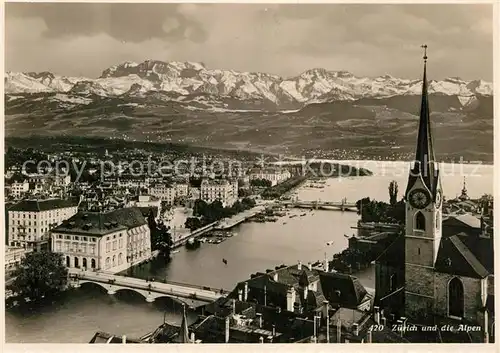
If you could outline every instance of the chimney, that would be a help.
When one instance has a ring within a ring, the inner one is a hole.
[[[367,337],[366,339],[367,343],[372,343],[372,331],[370,330],[369,329],[367,333]]]
[[[306,285],[303,290],[303,296],[306,301],[308,294],[308,288]]]
[[[262,313],[256,313],[257,319],[258,317],[259,328],[262,328]]]
[[[483,339],[484,343],[489,343],[489,324],[488,315],[488,311],[485,311],[484,314],[484,321],[483,325],[484,327],[483,331],[484,335]]]
[[[191,332],[190,337],[191,342],[194,343],[195,343],[195,333],[193,332]]]
[[[278,273],[276,272],[274,272],[272,277],[275,282],[278,282]]]
[[[126,335],[122,335],[122,343],[125,344],[126,344]]]
[[[239,301],[243,301],[243,291],[242,289],[238,289],[238,299]]]
[[[272,329],[272,333],[273,337],[276,336],[276,331],[275,326],[273,323]]]
[[[341,340],[342,334],[342,326],[340,318],[337,322],[337,343],[342,343],[342,338]]]
[[[357,323],[353,323],[352,325],[353,333],[355,336],[359,336],[359,324]]]
[[[299,271],[302,270],[302,265],[301,261],[299,261],[297,267],[297,268]]]
[[[310,262],[308,262],[307,267],[309,270],[312,270],[312,263]]]
[[[225,319],[225,343],[228,343],[229,341],[229,336],[230,328],[229,330],[230,324],[230,319],[231,318],[227,317]]]
[[[328,311],[329,303],[326,299],[324,302],[323,300],[323,314],[326,319],[328,316]]]
[[[380,315],[379,308],[378,306],[374,306],[374,320],[377,325],[381,324],[380,323]]]
[[[248,299],[248,284],[246,281],[244,284],[243,298],[243,302],[244,301],[246,302]]]
[[[396,323],[397,324],[399,329],[400,329],[400,334],[402,338],[404,335],[403,319],[402,321],[402,319],[398,319]]]
[[[293,312],[294,310],[294,304],[296,299],[295,294],[295,289],[292,287],[290,287],[287,292],[287,311],[289,311]]]
[[[259,338],[259,343],[263,344],[264,342],[264,338],[265,337],[261,336]]]
[[[234,299],[232,299],[232,314],[235,315],[236,313],[236,300]]]

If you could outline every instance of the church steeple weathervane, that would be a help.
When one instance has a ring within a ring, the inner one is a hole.
[[[423,59],[424,63],[422,85],[422,91],[420,109],[420,115],[415,159],[414,164],[411,170],[407,188],[407,194],[420,176],[426,187],[431,193],[433,200],[435,197],[438,185],[438,170],[435,161],[435,157],[431,129],[428,91],[427,72],[427,50],[428,46],[425,44],[420,47],[424,50]]]

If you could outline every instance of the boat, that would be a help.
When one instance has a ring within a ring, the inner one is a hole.
[[[286,222],[281,223],[284,225],[288,223]]]
[[[298,216],[297,215],[290,215],[289,218],[293,218]]]
[[[199,247],[200,245],[200,241],[194,238],[189,238],[187,242],[186,243],[186,248],[191,249],[195,249]]]
[[[174,250],[170,253],[173,254],[178,253],[181,251],[179,250]]]

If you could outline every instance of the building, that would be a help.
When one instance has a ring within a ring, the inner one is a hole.
[[[8,209],[8,245],[38,250],[40,250],[49,243],[49,230],[58,225],[78,212],[78,208],[79,200],[75,199],[49,199],[45,200],[24,200],[14,205]]]
[[[29,183],[26,181],[22,182],[15,182],[12,184],[11,185],[11,195],[15,197],[15,198],[19,198],[29,191]]]
[[[19,265],[21,261],[28,253],[32,252],[32,249],[26,249],[22,247],[18,247],[6,246],[5,253],[5,271],[8,272],[13,270]]]
[[[231,182],[225,179],[205,179],[201,182],[200,191],[200,198],[207,203],[211,203],[215,201],[220,201],[224,207],[232,206],[237,199],[237,195],[238,189],[237,182]]]
[[[472,216],[449,218],[443,222],[442,209],[442,187],[439,169],[434,155],[427,88],[426,64],[424,64],[423,84],[415,163],[411,169],[405,194],[406,210],[405,235],[395,240],[377,260],[376,269],[376,304],[381,306],[394,316],[406,317],[409,323],[431,325],[445,323],[453,325],[467,324],[481,327],[481,333],[469,334],[468,342],[487,342],[492,339],[494,310],[493,302],[494,294],[493,237],[486,226],[487,222],[474,220]]]
[[[184,198],[188,196],[189,192],[189,184],[187,183],[176,183],[174,187],[175,187],[175,191],[176,195],[175,197],[180,197]]]
[[[290,178],[292,174],[288,170],[281,168],[277,168],[268,167],[266,168],[253,169],[249,175],[249,180],[267,180],[271,182],[271,186],[274,186]]]
[[[79,268],[109,271],[114,273],[122,271],[151,257],[151,246],[150,231],[142,212],[136,207],[118,209],[108,212],[80,212],[72,217],[56,228],[51,231],[52,247],[53,251],[62,253],[66,259],[66,266],[72,268]]]
[[[161,203],[160,199],[154,196],[150,195],[139,195],[135,197],[134,197],[128,202],[127,207],[141,207],[154,208],[161,209]]]
[[[156,184],[152,186],[151,186],[148,191],[150,195],[154,196],[163,201],[167,202],[169,205],[173,205],[175,199],[177,195],[177,186],[173,186],[165,184]]]
[[[283,311],[287,311],[304,314],[320,311],[326,299],[334,308],[346,307],[369,311],[374,297],[368,293],[356,277],[335,272],[324,271],[313,268],[311,264],[303,265],[299,262],[298,264],[291,266],[280,265],[273,270],[268,270],[264,273],[253,274],[250,279],[238,284],[229,297],[246,302],[255,302],[261,305],[272,307],[278,307]]]

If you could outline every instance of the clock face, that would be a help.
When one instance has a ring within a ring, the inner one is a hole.
[[[420,189],[414,189],[409,195],[409,201],[412,206],[416,208],[422,209],[426,207],[430,202],[430,197],[426,190]]]

